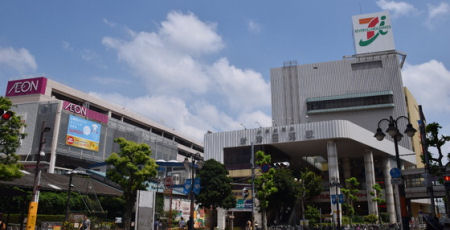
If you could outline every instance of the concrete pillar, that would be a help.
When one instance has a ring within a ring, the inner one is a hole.
[[[371,151],[369,150],[365,150],[364,157],[365,174],[366,178],[366,190],[367,196],[368,208],[369,214],[373,214],[378,215],[378,214],[377,202],[372,200],[376,197],[369,194],[374,191],[372,187],[375,185],[375,173],[374,168],[373,155]]]
[[[57,108],[57,112],[55,118],[53,130],[53,135],[50,153],[51,153],[50,158],[48,173],[54,173],[56,162],[57,146],[59,133],[61,116],[63,103],[61,102],[63,101],[59,101]]]
[[[343,165],[343,170],[344,178],[343,178],[344,180],[350,178],[351,176],[351,163],[350,158],[346,157],[345,159],[344,157],[342,161]]]
[[[383,162],[383,171],[385,182],[385,197],[387,209],[387,212],[389,216],[389,223],[393,224],[397,222],[396,220],[396,216],[394,199],[393,188],[391,182],[390,169],[391,171],[391,160],[386,158]]]
[[[329,180],[330,184],[334,182],[340,182],[339,177],[338,158],[337,147],[335,142],[333,141],[328,141],[327,144],[328,169],[329,175]],[[331,208],[333,215],[333,219],[336,224],[338,221],[338,215],[337,215],[339,212],[339,219],[342,224],[342,205],[338,204],[338,202],[335,204],[332,203],[331,196],[333,195],[340,194],[340,188],[336,186],[330,186],[330,202]],[[338,209],[339,206],[339,211]]]

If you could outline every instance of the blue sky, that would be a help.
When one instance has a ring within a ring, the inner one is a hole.
[[[0,88],[4,93],[7,80],[35,76],[44,76],[78,89],[117,103],[200,141],[207,130],[218,131],[241,129],[243,124],[246,128],[271,125],[270,96],[270,68],[281,66],[284,61],[295,60],[300,64],[340,60],[342,56],[354,54],[351,19],[353,15],[390,10],[396,49],[407,54],[403,75],[404,81],[424,108],[428,121],[438,121],[444,126],[443,133],[450,134],[450,29],[450,2],[446,0],[394,1],[385,0],[373,1],[354,0],[336,1],[212,1],[208,0],[184,1],[55,1],[1,1],[0,6]]]

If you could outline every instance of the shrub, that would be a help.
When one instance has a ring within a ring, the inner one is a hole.
[[[374,214],[370,214],[366,216],[364,216],[364,221],[367,222],[372,223],[376,223],[378,219],[378,216]]]

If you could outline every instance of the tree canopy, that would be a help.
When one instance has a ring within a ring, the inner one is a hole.
[[[120,149],[120,153],[112,153],[106,160],[106,164],[113,166],[107,169],[107,177],[121,186],[123,190],[123,197],[125,201],[124,224],[124,228],[127,230],[130,228],[130,218],[135,201],[136,203],[137,190],[146,190],[148,180],[155,177],[157,173],[157,165],[154,159],[151,158],[151,152],[150,147],[146,144],[139,144],[121,137],[114,140],[115,143],[119,144]]]
[[[199,195],[195,197],[197,201],[203,207],[208,207],[212,206],[214,208],[221,207],[227,209],[235,207],[236,201],[234,196],[233,196],[231,184],[231,178],[228,177],[228,172],[225,168],[223,164],[213,159],[208,159],[204,164],[202,168],[199,173],[201,188]]]
[[[16,151],[20,144],[20,140],[24,138],[25,134],[21,133],[21,128],[26,125],[20,120],[22,119],[14,114],[7,120],[0,118],[0,180],[11,180],[22,176],[22,173],[20,171],[21,165],[17,163],[19,158],[16,154]],[[11,111],[12,104],[9,99],[4,97],[0,97],[0,109],[7,111]]]
[[[320,194],[322,190],[322,180],[321,176],[318,175],[312,171],[307,168],[306,169],[306,170],[300,173],[300,177],[297,181],[298,185],[298,190],[297,195],[301,202],[302,217],[304,220],[305,216],[305,211],[304,206],[305,200],[312,198],[312,197]]]

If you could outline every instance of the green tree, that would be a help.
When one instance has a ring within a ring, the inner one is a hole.
[[[19,158],[16,154],[16,151],[20,144],[20,139],[24,138],[26,135],[20,132],[21,128],[25,126],[20,117],[13,114],[8,120],[0,119],[0,180],[10,180],[21,177],[22,173],[20,171],[21,165],[17,162]],[[9,99],[4,97],[0,97],[0,109],[4,111],[10,111],[12,104]]]
[[[259,207],[261,212],[262,218],[262,222],[263,230],[267,229],[266,213],[269,206],[269,200],[270,196],[278,191],[277,187],[276,187],[274,179],[276,172],[275,168],[270,168],[266,173],[262,173],[256,176],[255,179],[256,197],[259,202]],[[256,165],[260,165],[271,164],[271,156],[266,154],[262,151],[256,151]]]
[[[106,164],[113,166],[107,169],[107,177],[121,186],[123,190],[123,198],[125,202],[124,213],[124,229],[129,230],[130,228],[131,217],[132,211],[136,201],[137,190],[146,190],[147,186],[147,181],[151,178],[155,177],[157,173],[157,166],[155,160],[151,158],[151,152],[150,147],[146,144],[140,144],[127,140],[124,138],[117,138],[113,141],[119,145],[120,149],[120,153],[112,153],[106,160]]]
[[[377,204],[381,204],[385,203],[385,199],[384,201],[382,194],[382,190],[381,186],[377,183],[375,183],[372,187],[373,190],[370,193],[370,195],[374,197],[372,200],[373,201],[377,202]],[[379,214],[378,217],[381,224],[381,217]]]
[[[354,205],[355,203],[358,199],[357,195],[359,192],[359,187],[360,183],[358,182],[357,178],[353,177],[351,177],[345,180],[345,187],[341,188],[341,192],[345,195],[345,203],[343,204],[344,212],[346,215],[350,216],[350,222],[351,222],[355,213]]]
[[[287,216],[283,214],[285,214],[287,210],[291,210],[295,204],[296,199],[296,186],[293,175],[291,170],[287,168],[276,169],[276,174],[275,172],[274,179],[275,187],[277,188],[277,192],[273,193],[269,197],[268,217],[272,216],[272,219],[275,219],[278,224],[283,223],[283,217]]]
[[[232,179],[228,177],[228,172],[223,164],[213,159],[208,159],[204,164],[202,168],[199,173],[201,188],[199,195],[196,198],[197,201],[202,207],[211,208],[214,210],[219,207],[227,209],[235,207],[236,203],[235,197],[233,196],[231,184]],[[213,224],[211,224],[210,229],[214,228]],[[212,212],[211,214],[209,218],[213,218]],[[212,219],[210,219],[210,223],[213,223]]]
[[[443,127],[438,123],[434,122],[427,125],[425,129],[426,133],[426,143],[428,147],[433,147],[437,150],[438,156],[434,157],[430,152],[427,153],[429,157],[430,169],[430,173],[439,178],[443,183],[443,176],[446,172],[446,168],[450,162],[450,153],[447,153],[447,162],[444,166],[443,157],[444,159],[444,154],[442,151],[442,147],[450,140],[450,136],[442,135],[439,134],[439,130]],[[445,203],[446,213],[450,213],[450,191],[446,190],[446,195],[445,199],[446,201]],[[447,215],[450,217],[450,214]]]
[[[312,171],[307,168],[305,168],[307,169],[300,173],[300,176],[297,181],[297,186],[298,190],[297,195],[300,202],[301,211],[302,215],[302,219],[305,219],[305,207],[304,209],[305,200],[309,199],[315,196],[320,194],[322,190],[322,177],[316,174]]]
[[[305,217],[309,220],[310,224],[315,224],[320,222],[320,210],[313,206],[307,205],[307,207],[305,211]]]

